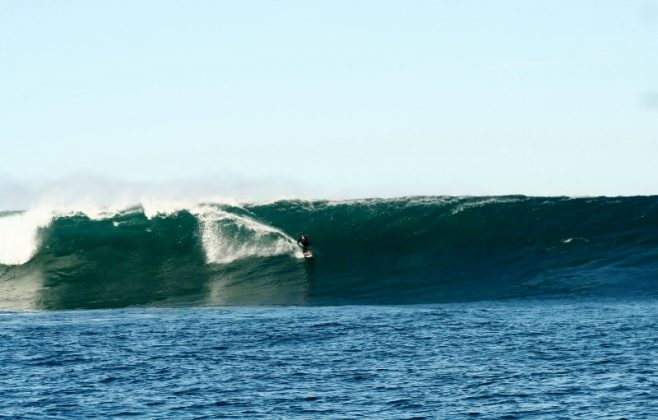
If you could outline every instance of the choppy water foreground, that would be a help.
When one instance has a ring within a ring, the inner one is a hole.
[[[130,309],[88,311],[0,313],[0,413],[8,416],[101,417],[292,417],[313,418],[319,415],[403,418],[481,416],[485,418],[569,417],[592,418],[655,418],[658,414],[658,302],[654,300],[615,301],[570,300],[486,302],[424,306],[367,306],[333,307]]]

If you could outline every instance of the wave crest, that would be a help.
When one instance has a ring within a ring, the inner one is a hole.
[[[0,214],[0,307],[30,307],[53,308],[108,307],[149,304],[166,305],[191,304],[284,304],[415,303],[540,296],[619,295],[655,295],[658,291],[658,197],[594,198],[583,199],[510,197],[421,197],[343,201],[281,201],[265,203],[149,203],[113,209],[89,207],[46,209]],[[315,260],[304,260],[293,238],[304,231],[314,241]]]

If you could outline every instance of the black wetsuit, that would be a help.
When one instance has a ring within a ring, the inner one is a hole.
[[[304,253],[310,251],[311,247],[311,243],[308,237],[304,235],[301,235],[297,241],[297,244],[301,246]]]

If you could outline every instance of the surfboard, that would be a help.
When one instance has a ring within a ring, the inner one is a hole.
[[[304,257],[307,258],[313,258],[313,255],[311,251],[305,251],[307,252],[303,252]]]

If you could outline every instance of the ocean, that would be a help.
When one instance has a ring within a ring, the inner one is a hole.
[[[601,197],[589,198],[504,196],[500,197],[416,197],[335,201],[286,200],[263,203],[145,203],[117,208],[84,206],[0,212],[0,415],[21,418],[121,417],[252,418],[378,417],[383,418],[656,418],[658,414],[658,197]],[[294,241],[301,232],[311,237],[315,259],[304,259]]]

